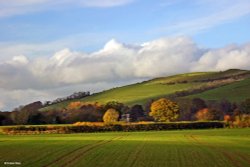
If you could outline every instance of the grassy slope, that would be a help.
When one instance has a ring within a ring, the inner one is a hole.
[[[150,98],[154,98],[165,95],[173,93],[177,91],[184,90],[191,88],[198,84],[189,83],[185,84],[165,85],[158,83],[153,84],[149,83],[142,83],[144,84],[133,85],[116,89],[111,90],[106,92],[94,95],[83,99],[85,101],[97,101],[103,103],[114,100],[122,102],[128,104],[140,103],[144,102],[148,99]]]
[[[2,165],[4,161],[17,162],[21,162],[23,166],[35,167],[46,166],[71,166],[80,167],[85,166],[92,167],[96,166],[109,167],[121,167],[134,166],[138,167],[147,166],[157,167],[161,166],[176,167],[190,166],[195,167],[202,167],[200,166],[212,167],[216,166],[221,167],[225,166],[230,167],[236,166],[247,167],[250,163],[250,128],[246,129],[235,129],[201,130],[168,131],[150,132],[130,132],[108,133],[65,134],[35,135],[26,135],[14,136],[0,135],[0,162]]]
[[[128,105],[138,104],[142,104],[151,99],[160,97],[168,95],[176,92],[177,91],[185,90],[193,88],[196,86],[204,84],[200,82],[191,82],[193,81],[209,79],[214,79],[214,78],[230,76],[247,72],[243,70],[229,70],[222,72],[200,72],[183,74],[153,79],[145,82],[135,84],[112,89],[98,93],[82,99],[79,101],[92,102],[96,102],[105,103],[109,101],[118,101],[124,103]],[[52,105],[43,109],[44,110],[66,107],[71,101],[66,101],[68,102],[63,102],[58,104]],[[166,83],[173,82],[177,82],[179,81],[187,81],[191,83],[184,84],[166,85]]]
[[[245,100],[246,98],[250,98],[250,78],[245,80],[233,83],[232,84],[221,87],[211,90],[198,94],[193,95],[185,97],[186,98],[192,98],[196,97],[208,100],[217,100],[226,99],[235,102],[239,102]]]
[[[179,84],[171,85],[169,86],[158,83],[150,84],[152,83],[142,83],[140,84],[136,84],[122,87],[113,89],[95,94],[94,94],[90,96],[76,101],[94,102],[105,103],[111,101],[118,101],[124,103],[128,105],[137,104],[141,104],[145,102],[149,99],[158,97],[176,92],[176,91],[185,90],[193,87],[199,83],[193,84],[195,83]],[[71,101],[66,101],[68,102],[63,102],[58,104],[49,106],[44,110],[48,109],[52,109],[66,107]]]

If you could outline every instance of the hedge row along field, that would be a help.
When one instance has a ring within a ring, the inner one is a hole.
[[[123,131],[127,132],[132,131],[143,131],[162,130],[193,129],[201,129],[218,128],[222,128],[225,126],[224,122],[178,122],[174,123],[144,123],[122,124],[118,124],[108,125],[101,123],[76,123],[75,125],[55,126],[51,125],[47,126],[18,126],[2,127],[1,129],[2,133],[7,134],[30,134],[51,133],[74,133],[95,132],[100,132]]]

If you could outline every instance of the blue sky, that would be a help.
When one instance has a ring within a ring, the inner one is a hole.
[[[17,106],[39,100],[44,101],[66,96],[76,91],[87,91],[96,92],[118,86],[134,83],[156,77],[172,75],[179,73],[198,71],[218,71],[233,68],[246,69],[250,70],[250,0],[154,0],[27,0],[0,0],[0,106],[0,110],[10,110]]]
[[[101,1],[95,0],[95,4],[89,5],[84,5],[85,0],[82,5],[73,0],[68,0],[64,3],[52,3],[46,0],[38,0],[42,2],[36,4],[34,0],[23,0],[23,4],[16,5],[17,0],[10,0],[9,4],[0,3],[0,9],[4,7],[6,11],[0,12],[0,42],[33,44],[49,43],[55,41],[63,41],[70,48],[78,50],[93,51],[102,47],[104,43],[113,38],[117,39],[125,43],[141,43],[163,37],[184,35],[192,38],[200,45],[206,47],[219,47],[233,43],[244,43],[250,40],[250,2],[246,0],[232,1],[234,0],[223,0],[219,1],[213,0],[195,0],[191,1],[183,0],[161,0],[157,1],[147,0],[120,0],[120,4],[114,4],[114,0]],[[109,3],[109,5],[101,5],[101,4]]]

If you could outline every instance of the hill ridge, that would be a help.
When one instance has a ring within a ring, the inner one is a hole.
[[[230,70],[215,72],[195,72],[179,74],[165,77],[160,77],[141,82],[114,88],[100,92],[92,94],[81,99],[67,101],[46,107],[41,110],[45,110],[53,108],[57,109],[61,109],[67,106],[70,102],[74,101],[93,102],[106,103],[109,101],[118,101],[124,103],[128,105],[140,104],[144,104],[149,100],[158,98],[163,97],[188,97],[186,98],[196,97],[195,94],[201,94],[201,98],[203,93],[215,89],[219,89],[225,86],[239,82],[246,82],[250,84],[250,80],[246,80],[250,77],[250,71],[246,70],[234,69],[228,69]],[[232,97],[228,96],[229,100]],[[245,98],[243,97],[240,96],[240,98]],[[248,86],[244,86],[247,87],[248,91]]]

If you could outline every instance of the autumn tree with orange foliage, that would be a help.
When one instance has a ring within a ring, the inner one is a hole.
[[[119,117],[119,112],[112,108],[110,109],[108,109],[105,113],[103,117],[103,119],[104,123],[109,124],[111,124],[117,122]]]
[[[218,111],[217,111],[213,109],[204,108],[204,109],[199,110],[195,115],[195,117],[198,119],[196,120],[204,121],[217,120],[220,118],[218,117],[219,115]]]
[[[179,107],[176,103],[165,98],[162,98],[158,100],[153,102],[151,105],[150,110],[152,111],[148,114],[151,116],[157,121],[163,122],[176,121],[179,116]]]
[[[91,105],[96,107],[100,107],[100,104],[96,102],[94,103],[88,102],[77,101],[69,103],[69,106],[68,104],[67,109],[74,109],[72,110],[77,109],[78,109],[84,106],[88,106]]]
[[[82,102],[78,101],[74,102],[72,102],[66,107],[69,109],[76,109],[80,108],[83,104]]]

